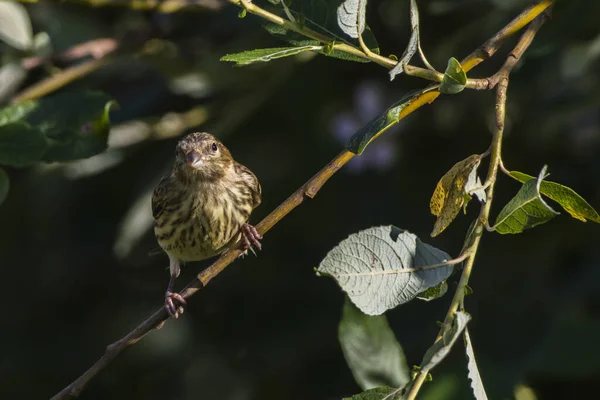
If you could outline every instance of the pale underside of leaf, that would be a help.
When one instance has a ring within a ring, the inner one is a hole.
[[[394,80],[395,76],[404,72],[405,65],[408,64],[414,55],[418,50],[420,45],[419,22],[419,11],[415,0],[411,0],[410,3],[411,36],[408,44],[402,56],[395,67],[389,71],[390,80]]]
[[[468,377],[471,382],[471,387],[473,391],[474,396],[476,400],[486,400],[488,399],[480,374],[477,365],[473,348],[471,340],[468,329],[465,328],[464,334],[467,359],[468,363]]]
[[[337,19],[339,27],[349,36],[356,39],[365,31],[366,9],[367,0],[346,0],[337,8]]]
[[[437,285],[448,277],[452,271],[452,267],[444,263],[451,258],[446,253],[421,241],[415,235],[392,226],[383,226],[368,229],[350,236],[329,252],[318,268],[318,273],[332,276],[349,296],[353,303],[364,313],[371,315],[378,315],[389,309],[409,301],[422,292],[429,288]]]
[[[476,189],[477,184],[482,184],[476,176],[476,172],[481,160],[481,156],[476,153],[457,163],[441,178],[436,187],[430,201],[430,212],[437,217],[431,236],[435,237],[445,230],[458,214],[465,203],[465,194],[468,194],[467,190],[471,191],[475,188],[475,194],[484,198],[485,194],[481,194],[481,191]],[[474,179],[475,185],[471,184]]]
[[[465,328],[471,318],[469,314],[458,310],[455,315],[452,325],[452,327],[445,332],[440,340],[435,343],[428,349],[423,358],[421,365],[421,370],[429,371],[441,362],[449,353],[455,342]]]

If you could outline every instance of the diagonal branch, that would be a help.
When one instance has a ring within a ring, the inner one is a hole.
[[[125,349],[136,343],[152,330],[161,327],[169,317],[166,310],[162,307],[121,339],[108,346],[103,356],[78,378],[53,397],[54,400],[67,399],[79,396],[89,382]],[[261,221],[255,228],[263,235],[295,208],[303,202],[306,197],[313,198],[332,175],[356,155],[345,149],[331,161],[327,165]],[[237,258],[241,252],[237,249],[230,249],[188,284],[181,293],[184,298],[188,299],[207,284]],[[494,36],[495,40],[491,40],[485,43],[490,43],[489,48],[498,49],[501,43],[495,41],[500,41],[527,25],[519,22],[525,20],[531,21],[545,10],[553,1],[545,0],[539,4],[545,3],[545,7],[529,8],[524,11],[501,31]],[[406,107],[402,109],[396,123],[403,119],[424,105],[432,102],[440,95],[438,91],[434,90],[420,93],[414,97]],[[463,61],[463,68],[468,71],[482,61],[476,62],[479,56],[479,52],[474,52]],[[501,138],[501,133],[494,136],[497,147],[493,147],[492,156],[499,157]],[[243,2],[249,11],[263,17],[252,3]],[[470,270],[474,256],[469,256],[464,271]],[[474,235],[477,244],[481,234],[481,230]],[[488,189],[490,199],[493,188],[493,182]],[[229,0],[241,6],[241,0]],[[292,23],[281,19],[281,23],[288,24]],[[271,13],[268,19],[272,17],[279,18]]]

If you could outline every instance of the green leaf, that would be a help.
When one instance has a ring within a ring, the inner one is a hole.
[[[241,66],[259,62],[267,62],[272,60],[292,56],[307,51],[321,51],[324,46],[320,46],[306,45],[308,46],[294,47],[268,48],[251,50],[233,54],[229,54],[221,57],[221,61],[235,62],[237,66]]]
[[[11,122],[0,126],[0,164],[8,165],[16,167],[24,167],[35,163],[41,160],[48,147],[47,141],[43,134],[37,129],[31,127],[27,124],[23,122]]]
[[[447,67],[445,72],[444,77],[439,87],[439,91],[444,94],[455,94],[460,92],[464,89],[466,84],[467,78],[466,74],[458,60],[453,57],[449,59]]]
[[[409,369],[405,359],[405,355],[392,330],[389,326],[385,315],[369,316],[361,312],[347,297],[344,304],[342,320],[340,320],[338,336],[346,360],[356,381],[363,390],[384,386],[401,387],[409,381]]]
[[[474,352],[468,329],[465,328],[464,335],[465,343],[465,347],[468,364],[468,377],[471,382],[471,387],[473,391],[474,396],[476,400],[486,400],[488,399],[477,365],[475,358]]]
[[[429,371],[441,362],[447,355],[455,342],[465,328],[468,322],[471,318],[469,314],[459,311],[455,313],[451,328],[447,330],[444,333],[441,339],[435,343],[426,351],[421,364],[421,369]]]
[[[387,387],[381,387],[377,388],[374,388],[347,398],[342,399],[344,400],[399,400],[401,399],[400,390],[398,389]]]
[[[362,154],[368,145],[377,137],[398,122],[401,111],[410,104],[412,100],[422,94],[423,91],[416,91],[408,94],[399,101],[393,105],[384,113],[368,122],[368,123],[359,129],[349,140],[346,145],[347,150],[358,155]]]
[[[501,234],[516,234],[533,227],[544,223],[548,221],[559,214],[544,202],[539,193],[541,183],[546,173],[547,166],[544,167],[536,180],[530,180],[524,184],[515,197],[500,211],[495,225],[492,229]]]
[[[356,39],[364,32],[366,21],[366,8],[367,0],[345,0],[337,9],[337,22],[342,31],[351,37]]]
[[[411,36],[408,44],[402,56],[396,66],[389,71],[390,80],[394,80],[395,76],[404,72],[404,67],[412,58],[419,48],[420,44],[419,21],[419,13],[416,0],[410,0],[410,9],[411,31]]]
[[[10,183],[9,178],[7,174],[4,170],[5,169],[0,168],[0,205],[6,200],[10,187]]]
[[[446,293],[448,289],[448,285],[446,281],[442,281],[441,283],[422,292],[417,295],[416,297],[421,300],[425,301],[429,301],[434,300],[441,297]]]
[[[449,277],[452,271],[452,266],[441,264],[450,259],[448,254],[423,242],[413,234],[393,226],[381,226],[364,230],[350,236],[341,242],[327,254],[318,267],[318,274],[325,275],[333,277],[357,307],[364,313],[371,315],[379,315],[387,310],[409,301],[425,290],[438,284]]]
[[[600,224],[600,216],[590,204],[572,189],[555,182],[547,181],[542,181],[539,189],[541,193],[556,202],[560,204],[562,208],[574,218],[585,222],[589,220]],[[511,171],[510,176],[524,184],[535,177],[516,171]]]
[[[332,41],[349,44],[355,47],[359,46],[358,40],[348,38],[337,23],[337,9],[342,4],[342,0],[294,0],[289,7],[289,11],[294,15],[300,26],[304,26],[318,32],[327,37]],[[326,44],[315,40],[311,40],[293,31],[272,23],[266,23],[263,26],[269,33],[296,46],[303,46],[310,45],[317,46]],[[335,50],[327,54],[323,48],[319,53],[332,57],[345,60],[365,63],[370,62],[370,60]],[[375,53],[379,55],[379,47],[371,29],[366,25],[362,36],[364,41],[368,48]]]
[[[18,122],[20,129],[28,132],[27,137],[33,141],[27,152],[22,152],[20,157],[26,159],[20,162],[18,166],[28,165],[39,160],[43,156],[43,161],[65,161],[90,157],[105,150],[107,146],[107,141],[110,128],[109,111],[117,103],[105,94],[98,92],[65,92],[37,100],[33,100],[10,106],[0,111],[0,129]],[[0,163],[2,163],[2,147],[0,143]],[[23,139],[14,139],[18,141]]]

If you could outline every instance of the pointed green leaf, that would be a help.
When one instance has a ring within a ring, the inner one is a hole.
[[[357,307],[364,313],[371,315],[379,315],[387,310],[409,301],[425,290],[438,284],[449,277],[453,267],[442,263],[451,259],[448,254],[423,242],[413,234],[393,226],[381,226],[364,230],[349,236],[330,251],[318,267],[318,274],[332,276]]]
[[[337,22],[342,31],[351,37],[356,39],[364,32],[366,21],[366,8],[367,0],[345,0],[337,9]]]
[[[533,227],[546,222],[553,218],[559,214],[544,202],[539,193],[540,185],[545,175],[547,167],[545,165],[540,174],[536,180],[530,180],[524,184],[517,194],[499,213],[495,226],[493,227],[495,231],[501,234],[516,234]]]
[[[469,314],[458,310],[455,314],[454,319],[452,323],[452,327],[445,332],[440,340],[435,343],[426,351],[421,364],[421,369],[429,371],[442,361],[450,351],[453,345],[464,329],[471,318]]]
[[[406,95],[399,101],[393,105],[384,113],[368,122],[368,123],[359,129],[349,140],[346,145],[347,150],[358,155],[362,154],[368,145],[377,137],[398,122],[401,111],[412,102],[412,100],[422,94],[424,91],[415,91]]]
[[[425,301],[429,301],[434,300],[441,297],[446,293],[448,289],[448,285],[446,281],[442,281],[441,283],[422,292],[417,295],[416,297],[421,300]]]
[[[466,74],[458,60],[453,57],[449,59],[447,67],[445,72],[444,77],[439,87],[439,91],[444,94],[455,94],[461,92],[465,87],[467,80]]]
[[[401,387],[409,381],[409,370],[403,351],[387,321],[385,315],[369,316],[361,312],[347,297],[344,304],[342,319],[339,325],[338,337],[346,360],[357,383],[365,390],[382,386]]]
[[[9,178],[7,174],[4,170],[5,169],[0,168],[0,205],[6,200],[10,187],[10,183]]]
[[[378,388],[371,389],[351,397],[344,398],[343,400],[401,400],[400,390],[398,389],[387,387],[380,387]]]
[[[540,187],[540,192],[554,201],[560,204],[564,210],[570,214],[573,218],[578,219],[584,222],[588,219],[593,222],[600,223],[600,216],[590,204],[572,189],[555,182],[547,181],[542,181]],[[516,171],[511,171],[510,176],[524,184],[535,177]]]
[[[475,358],[474,352],[468,329],[465,328],[464,335],[466,352],[468,364],[468,377],[471,382],[471,387],[473,391],[474,396],[476,400],[486,400],[488,399],[477,365]]]
[[[250,50],[239,53],[229,54],[221,57],[221,61],[235,62],[237,66],[242,66],[260,62],[267,62],[272,60],[292,56],[307,51],[321,51],[324,46],[320,46],[306,45],[308,46],[294,47],[268,48]]]
[[[420,44],[419,21],[419,13],[416,0],[411,0],[410,3],[411,36],[408,44],[401,58],[395,67],[389,71],[390,80],[394,80],[395,76],[404,72],[404,67],[412,58],[419,48]]]
[[[48,144],[46,139],[39,129],[32,128],[27,124],[23,122],[8,122],[10,123],[0,125],[0,164],[8,165],[16,167],[25,167],[41,160],[48,147]]]

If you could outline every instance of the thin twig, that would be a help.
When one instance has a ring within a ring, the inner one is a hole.
[[[484,229],[490,228],[488,223],[496,180],[501,163],[501,151],[505,120],[507,91],[510,73],[517,62],[508,61],[514,58],[513,54],[521,55],[527,49],[546,18],[545,13],[536,18],[534,22],[530,24],[509,56],[505,66],[498,72],[502,73],[497,77],[495,128],[493,135],[491,149],[491,158],[486,181],[488,185],[486,192],[486,202],[483,204],[472,235],[472,244],[468,247],[472,248],[472,253],[465,263],[461,277],[440,331],[435,341],[441,340],[446,329],[451,326],[456,312],[464,300],[465,290],[468,283]],[[429,370],[421,369],[410,385],[410,389],[407,395],[407,400],[414,400],[424,382]]]
[[[78,378],[52,398],[56,400],[76,397],[81,393],[89,382],[125,349],[136,343],[148,333],[155,328],[162,325],[168,318],[167,311],[162,307],[124,337],[108,346],[103,356]],[[260,222],[256,227],[261,234],[265,233],[302,202],[306,197],[313,198],[330,177],[356,155],[348,151],[343,151],[319,172]],[[184,298],[188,299],[204,286],[237,258],[241,250],[234,249],[227,251],[209,267],[200,273],[184,289],[181,293]],[[401,110],[397,123],[419,108],[434,101],[441,94],[435,90],[421,93],[411,100],[409,104]],[[278,23],[296,31],[296,27],[292,24],[273,14],[268,13],[250,3],[246,3],[249,12],[253,13],[273,22]],[[546,9],[529,8],[518,17],[531,20]],[[463,61],[463,68],[467,71],[478,64],[470,60],[478,54],[474,52]],[[472,268],[473,255],[469,252],[463,275]],[[482,232],[480,228],[474,236],[473,244],[467,248],[474,249],[473,245],[477,244]],[[499,155],[499,143],[497,148],[492,148],[492,158]],[[343,45],[363,55],[362,51],[351,46]],[[242,7],[242,0],[229,0]],[[492,193],[493,185],[488,188],[488,199]],[[510,34],[515,33],[519,29],[512,29]],[[495,35],[505,39],[506,35],[502,36]]]

